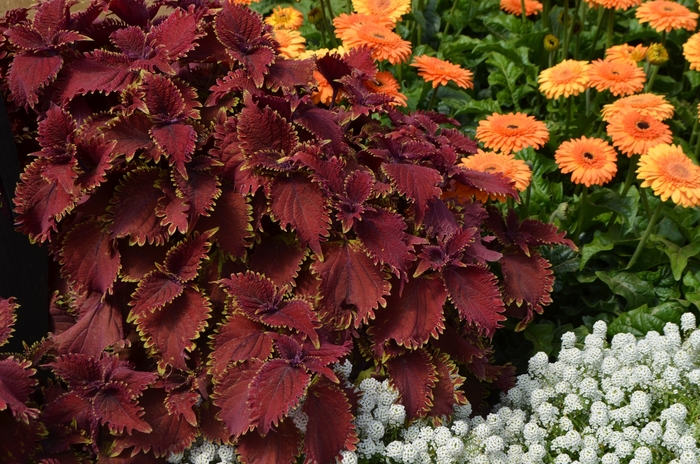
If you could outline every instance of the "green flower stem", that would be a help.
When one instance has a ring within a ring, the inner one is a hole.
[[[428,106],[427,111],[431,111],[433,109],[436,99],[439,87],[436,86],[433,90],[433,92]]]
[[[696,160],[700,158],[700,140],[697,140],[695,146],[695,151],[694,155]]]
[[[648,201],[646,189],[642,188],[640,190],[640,195],[645,211],[646,217],[650,217],[652,213]]]
[[[543,12],[543,30],[550,30],[549,17],[551,9],[551,0],[546,0],[544,1]]]
[[[574,236],[577,239],[582,232],[583,224],[587,202],[588,193],[588,189],[584,184],[582,191],[579,201],[580,203],[579,214],[575,231]]]
[[[449,17],[453,16],[455,10],[459,3],[459,0],[454,0],[451,8],[449,12]],[[445,29],[444,27],[443,34],[445,35],[447,34],[450,26],[450,22],[446,22],[445,25]]]
[[[660,214],[664,202],[659,199],[659,202],[638,245],[634,253],[627,266],[627,269],[630,269],[635,264],[642,252],[657,220]]]
[[[652,65],[651,75],[648,82],[647,83],[645,88],[645,92],[650,92],[659,70],[659,66],[655,65]]]
[[[561,50],[561,62],[566,58],[568,52],[569,40],[569,29],[566,22],[569,20],[569,10],[568,3],[569,5],[569,0],[564,1],[563,22],[563,36],[561,40],[562,45]]]
[[[612,41],[614,32],[615,18],[615,9],[611,8],[609,12],[608,22],[608,26],[606,40],[606,48],[610,48],[612,45]]]
[[[573,96],[569,96],[567,100],[567,111],[564,137],[568,140],[570,132],[570,126],[572,115],[573,110],[573,106],[572,99],[573,101]]]
[[[691,133],[691,135],[688,141],[690,146],[693,146],[693,142],[699,143],[700,141],[700,135],[698,135],[698,128],[700,125],[700,114],[695,120]],[[698,140],[695,139],[698,138]]]
[[[571,18],[571,23],[567,29],[565,37],[565,42],[563,48],[562,60],[566,60],[568,57],[568,53],[572,34],[573,35],[577,17],[578,17],[581,4],[581,0],[577,0],[574,8],[574,12]]]
[[[666,30],[662,31],[662,38],[661,43],[665,48],[666,42]]]
[[[589,61],[592,60],[595,53],[596,47],[602,31],[602,24],[605,14],[607,10],[603,8],[599,8],[598,15],[598,19],[596,24],[596,28],[594,36],[592,43],[592,47],[589,53]]]
[[[521,6],[521,16],[522,24],[525,24],[527,21],[526,15],[525,0],[520,0]]]

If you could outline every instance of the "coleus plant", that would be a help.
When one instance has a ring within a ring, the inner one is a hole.
[[[457,164],[458,158],[476,152],[476,144],[456,129],[457,122],[433,112],[400,113],[391,106],[391,97],[371,90],[377,67],[367,49],[297,61],[280,58],[270,29],[247,7],[200,0],[157,1],[148,6],[144,0],[94,0],[82,11],[71,13],[67,0],[41,1],[32,19],[25,8],[9,11],[2,22],[2,89],[26,165],[14,199],[17,228],[35,242],[48,244],[56,266],[51,307],[52,332],[40,343],[0,361],[0,421],[13,440],[0,439],[4,462],[76,462],[97,457],[100,462],[152,462],[189,447],[197,437],[236,444],[240,459],[251,463],[330,462],[357,442],[353,421],[355,393],[332,369],[335,364],[349,358],[355,367],[351,380],[368,375],[390,378],[406,408],[408,421],[427,416],[439,420],[468,399],[478,411],[490,389],[508,389],[513,379],[513,366],[495,366],[490,340],[508,314],[520,320],[521,329],[548,303],[554,277],[536,247],[556,243],[574,245],[552,226],[449,195],[458,185],[516,198],[513,182],[503,176],[469,170]],[[335,94],[329,106],[312,104],[314,69],[329,82]],[[15,301],[1,300],[0,329],[8,327]],[[305,433],[299,431],[289,415],[301,411],[309,417]],[[48,380],[36,391],[37,376]]]

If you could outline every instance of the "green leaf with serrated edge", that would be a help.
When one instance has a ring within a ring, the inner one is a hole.
[[[653,330],[663,334],[663,329],[666,323],[670,322],[678,324],[681,316],[685,311],[684,307],[676,302],[668,302],[657,306],[649,308],[646,304],[636,309],[626,312],[621,315],[610,324],[608,328],[608,335],[613,335],[617,333],[631,333],[637,336],[643,336]]]
[[[612,292],[625,298],[628,308],[637,308],[645,304],[651,304],[654,300],[655,295],[652,283],[641,279],[636,273],[622,272],[607,272],[597,271],[596,274],[600,280],[606,283]]]

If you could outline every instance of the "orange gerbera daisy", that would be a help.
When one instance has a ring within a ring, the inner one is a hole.
[[[571,173],[572,182],[590,187],[592,185],[602,185],[610,181],[617,171],[617,152],[607,141],[597,138],[589,138],[582,136],[581,138],[563,142],[555,153],[555,160],[563,174]]]
[[[352,0],[352,3],[354,11],[361,14],[370,15],[374,15],[388,18],[395,22],[400,20],[402,15],[408,13],[411,9],[411,0]]]
[[[333,93],[333,90],[330,84],[320,72],[314,70],[313,73],[317,90],[311,94],[311,98],[314,104],[322,103],[325,105],[329,105],[331,101]],[[341,90],[336,98],[336,102],[340,98]]]
[[[658,32],[664,31],[669,32],[675,29],[685,29],[693,32],[697,26],[698,14],[692,12],[684,6],[674,1],[664,0],[655,0],[646,2],[639,6],[636,12],[636,17],[640,23],[648,23]]]
[[[608,9],[625,10],[631,7],[636,6],[640,4],[642,0],[596,0],[597,3],[603,6]]]
[[[532,173],[528,165],[522,160],[518,159],[512,154],[504,154],[489,152],[478,149],[477,154],[468,157],[462,158],[460,165],[470,169],[483,172],[500,173],[512,181],[516,190],[521,192],[525,190],[530,183]],[[458,184],[456,193],[458,197],[473,196],[480,202],[486,202],[489,198],[503,202],[507,199],[505,195],[491,193],[481,190],[471,188]]]
[[[473,83],[472,78],[473,74],[470,70],[464,69],[460,66],[437,58],[424,55],[414,57],[414,61],[409,65],[418,68],[418,75],[422,77],[426,82],[431,82],[434,89],[439,85],[446,85],[450,80],[456,83],[456,85],[462,88],[473,88]]]
[[[589,86],[595,88],[599,91],[609,90],[615,96],[624,95],[630,95],[643,90],[646,77],[646,75],[642,69],[634,64],[622,62],[615,62],[600,60],[601,59],[591,62],[589,70]]]
[[[588,72],[589,63],[585,61],[565,60],[560,63],[550,68],[543,70],[539,76],[539,89],[548,99],[555,99],[561,96],[568,97],[571,95],[577,95],[586,90],[589,79]]]
[[[636,154],[646,154],[649,149],[659,144],[672,142],[672,133],[668,126],[649,115],[645,115],[636,110],[630,110],[611,118],[606,131],[613,141],[613,145],[621,151],[629,156]]]
[[[670,198],[677,204],[687,207],[700,206],[700,168],[687,157],[680,146],[674,145],[661,144],[649,149],[648,153],[640,158],[637,170],[637,177],[643,180],[641,187],[651,187],[655,194],[665,201]]]
[[[276,29],[296,30],[300,28],[303,23],[303,14],[299,11],[292,7],[284,7],[278,6],[273,9],[273,12],[265,20],[266,23],[272,26]]]
[[[379,61],[388,60],[391,64],[395,64],[405,62],[411,54],[411,42],[403,40],[401,37],[389,29],[379,24],[366,24],[362,27],[354,29],[354,34],[349,34],[344,43],[345,47],[352,48],[366,46],[372,49],[372,57]]]
[[[543,146],[549,138],[549,133],[545,124],[531,116],[520,113],[499,114],[495,113],[479,122],[476,132],[476,138],[487,147],[508,154],[514,151],[518,151],[531,146],[537,149]]]
[[[635,64],[644,59],[646,55],[648,47],[646,47],[640,44],[634,46],[626,44],[616,45],[605,50],[605,60],[613,62],[625,62]]]
[[[522,7],[521,0],[500,0],[500,8],[508,13],[519,16],[522,15]],[[536,0],[525,0],[525,10],[526,16],[528,16],[540,13],[543,9],[543,4]]]
[[[276,29],[272,31],[275,39],[279,44],[278,50],[281,56],[291,59],[297,58],[305,49],[305,45],[306,39],[301,35],[299,31],[294,30]]]
[[[336,36],[344,42],[349,37],[355,35],[356,30],[368,24],[377,24],[385,27],[391,30],[395,25],[394,21],[387,17],[383,16],[359,14],[355,13],[351,14],[342,13],[333,19],[333,22]]]
[[[689,38],[687,42],[683,46],[683,52],[685,59],[690,63],[690,69],[700,71],[700,33],[696,33]]]
[[[365,82],[365,87],[373,93],[382,93],[392,97],[393,101],[389,104],[392,106],[400,106],[407,107],[407,96],[400,92],[400,85],[390,72],[384,72],[378,72],[375,76],[373,81],[369,80]]]
[[[604,105],[602,112],[603,121],[609,121],[614,117],[623,112],[633,109],[637,110],[643,115],[648,115],[660,121],[671,118],[674,113],[674,107],[662,96],[649,93],[644,93],[621,98],[610,104]]]

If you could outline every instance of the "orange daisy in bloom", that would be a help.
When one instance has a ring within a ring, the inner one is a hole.
[[[597,138],[589,138],[582,136],[581,138],[563,142],[555,153],[555,160],[564,175],[570,173],[572,182],[590,187],[592,185],[602,185],[612,180],[617,170],[617,152],[607,141]]]
[[[685,29],[693,32],[697,26],[698,14],[690,11],[688,8],[674,1],[664,0],[655,0],[646,2],[639,6],[636,12],[636,17],[640,23],[648,23],[658,32],[664,31],[669,32],[675,29]]]
[[[351,14],[342,13],[333,19],[333,22],[336,36],[344,42],[349,37],[355,35],[356,30],[368,24],[378,24],[390,30],[394,28],[395,22],[389,18],[384,16],[360,14],[355,13]]]
[[[687,42],[683,46],[683,52],[685,59],[690,63],[690,69],[700,71],[700,33],[696,33],[689,38]]]
[[[602,119],[607,122],[618,115],[631,109],[635,109],[643,115],[648,115],[660,121],[673,117],[674,111],[674,107],[662,96],[649,93],[644,93],[626,97],[619,99],[612,103],[604,105],[602,112]]]
[[[352,3],[354,11],[361,14],[370,15],[374,15],[388,18],[395,22],[400,20],[402,15],[408,13],[411,9],[411,0],[352,0]]]
[[[700,206],[700,168],[692,162],[690,158],[685,155],[681,147],[676,145],[661,144],[649,149],[648,153],[640,157],[637,173],[637,177],[643,180],[641,187],[651,187],[655,194],[665,201],[670,198],[675,203],[685,207]]]
[[[330,84],[320,72],[314,70],[313,73],[317,90],[310,96],[314,104],[322,103],[325,105],[329,105],[332,99],[333,90]],[[336,97],[336,101],[340,100],[343,96],[343,93],[341,89]]]
[[[640,4],[642,0],[597,0],[597,3],[603,6],[608,9],[622,10],[626,10],[631,7],[636,6]]]
[[[348,36],[344,41],[344,45],[349,48],[356,48],[366,46],[372,50],[372,57],[379,61],[388,60],[391,64],[395,64],[405,62],[411,54],[411,42],[403,40],[401,37],[389,29],[379,24],[366,24],[362,27],[354,29],[354,34],[348,34]]]
[[[468,157],[462,158],[460,165],[470,169],[482,172],[500,173],[512,181],[516,190],[522,192],[529,186],[532,174],[528,165],[522,160],[518,159],[512,154],[504,154],[489,152],[478,149],[477,154]],[[468,187],[459,184],[455,193],[457,197],[469,197],[473,196],[479,201],[483,203],[490,199],[504,202],[507,198],[505,195],[492,193]]]
[[[630,110],[613,117],[610,121],[606,129],[608,134],[611,138],[614,146],[624,153],[629,157],[635,154],[646,154],[649,149],[657,145],[664,143],[668,144],[672,142],[672,133],[668,126],[649,115],[645,115],[636,110]]]
[[[341,56],[345,55],[347,52],[342,45],[333,49],[323,48],[315,50],[306,50],[299,55],[296,59],[301,60],[311,58],[321,58],[327,55],[336,53]]]
[[[365,87],[373,93],[382,93],[392,97],[393,101],[389,104],[392,106],[400,106],[407,107],[407,96],[400,92],[400,85],[390,72],[384,72],[378,72],[375,76],[373,81],[369,80],[365,82]]]
[[[518,151],[531,146],[536,149],[542,147],[549,138],[549,133],[545,123],[538,121],[533,117],[522,113],[494,114],[479,122],[476,132],[476,138],[487,147],[508,154],[514,151]]]
[[[266,17],[264,22],[276,29],[298,30],[303,23],[303,14],[299,11],[292,7],[286,7],[276,6],[270,16]]]
[[[625,62],[635,64],[644,59],[646,55],[648,47],[643,46],[641,44],[634,46],[626,44],[616,45],[605,50],[605,60],[613,62]]]
[[[522,7],[521,0],[500,0],[500,8],[506,12],[518,16],[522,15]],[[526,16],[528,16],[540,13],[543,9],[543,4],[536,0],[525,0],[525,10]]]
[[[609,90],[615,96],[623,96],[630,95],[643,90],[646,77],[646,75],[642,69],[634,64],[623,62],[615,62],[600,60],[601,59],[591,62],[589,70],[589,86],[595,88],[599,91]]]
[[[275,39],[279,44],[278,50],[281,56],[291,59],[297,58],[305,49],[305,45],[306,39],[301,35],[299,31],[294,30],[276,29],[272,32]]]
[[[572,95],[577,95],[586,90],[589,79],[588,72],[589,63],[584,61],[569,60],[565,60],[560,63],[550,68],[543,70],[539,76],[539,89],[548,99],[555,99],[561,96],[568,97]]]
[[[447,85],[449,81],[454,81],[458,87],[465,88],[473,88],[473,83],[472,78],[473,74],[470,70],[464,69],[460,66],[437,58],[424,55],[414,57],[414,61],[409,65],[418,68],[418,75],[422,77],[426,82],[431,82],[434,89],[439,85]]]

